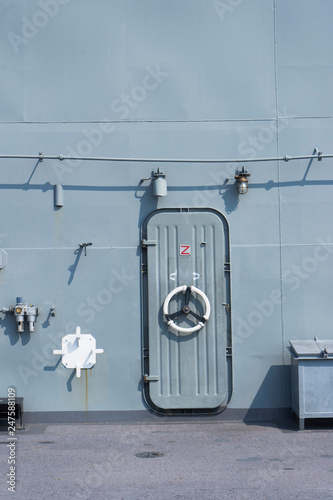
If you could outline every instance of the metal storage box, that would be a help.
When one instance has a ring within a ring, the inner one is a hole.
[[[304,430],[304,418],[333,418],[333,340],[315,340],[294,340],[290,341],[292,357],[291,362],[292,398],[292,408],[299,418],[299,429]]]

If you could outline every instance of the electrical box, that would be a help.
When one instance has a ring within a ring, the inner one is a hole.
[[[299,428],[304,430],[304,420],[307,418],[333,418],[333,340],[290,340],[292,357],[291,362],[292,396],[292,408],[299,418]]]

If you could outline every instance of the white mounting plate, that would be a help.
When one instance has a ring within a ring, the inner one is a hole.
[[[81,369],[88,369],[95,365],[96,361],[96,354],[105,352],[103,349],[96,349],[96,339],[90,334],[80,334],[80,327],[77,327],[76,334],[69,334],[62,338],[62,349],[53,351],[54,354],[62,354],[62,364],[69,369],[76,369],[76,373],[77,377],[80,377]]]

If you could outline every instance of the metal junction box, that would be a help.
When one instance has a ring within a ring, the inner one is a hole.
[[[333,340],[294,340],[290,341],[292,357],[291,362],[292,396],[292,408],[299,418],[299,429],[304,430],[304,418],[333,418]]]

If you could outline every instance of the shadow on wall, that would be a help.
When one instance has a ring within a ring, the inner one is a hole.
[[[140,199],[140,208],[139,215],[138,226],[141,230],[142,223],[145,217],[150,213],[157,209],[158,201],[158,197],[154,196],[152,190],[152,185],[144,186],[142,185],[142,181],[140,181],[137,187],[135,194],[135,198]]]
[[[0,327],[4,330],[4,334],[9,338],[10,344],[12,346],[20,342],[24,346],[30,341],[31,335],[27,328],[26,324],[24,332],[20,333],[17,332],[17,324],[14,315],[7,313],[3,313],[0,319]]]
[[[231,186],[225,186],[224,190],[221,188],[219,192],[223,199],[225,204],[225,209],[228,214],[229,214],[236,210],[239,203],[239,194],[237,190],[234,185],[229,185]]]
[[[287,425],[289,428],[292,423],[291,412],[291,391],[290,393],[291,384],[290,365],[272,365],[269,369],[244,418],[244,423],[251,425],[257,425],[274,426],[277,424],[281,426]]]
[[[81,245],[79,248],[74,251],[75,259],[74,263],[68,268],[70,274],[67,285],[70,285],[74,278],[75,273],[83,250],[83,248]]]

